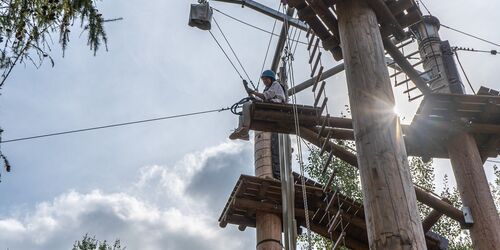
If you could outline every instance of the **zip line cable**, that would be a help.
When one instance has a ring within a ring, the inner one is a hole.
[[[429,10],[425,4],[422,0],[418,0],[416,1],[422,4],[422,5],[430,16],[432,16],[431,12]]]
[[[239,58],[233,48],[222,29],[216,20],[214,16],[213,19],[218,29],[222,35],[224,39],[228,45],[233,54],[241,68],[245,74],[253,88],[256,89],[256,88],[253,82],[249,76],[245,68],[241,62]]]
[[[443,27],[451,30],[462,34],[476,39],[484,42],[490,44],[500,47],[500,44],[498,43],[493,42],[479,37],[466,32],[460,30],[455,28],[453,28],[442,23],[440,25]],[[431,12],[429,10],[425,4],[422,0],[418,0],[418,2],[420,2],[430,16],[432,16]]]
[[[495,46],[500,47],[500,44],[484,39],[466,32],[450,27],[444,24],[441,24],[441,26],[442,26],[453,31],[457,32],[462,34],[476,39],[484,42]]]
[[[213,7],[212,8],[212,9],[229,18],[240,23],[255,29],[266,33],[271,35],[279,37],[280,35],[273,32],[272,30],[272,32],[265,29],[249,23],[247,22],[230,15],[224,12]],[[298,40],[296,40],[294,41],[304,45],[308,45],[307,42],[305,42]]]
[[[473,52],[486,53],[493,55],[498,55],[498,51],[496,50],[492,50],[486,51],[488,50],[483,50],[473,49],[475,48],[461,47],[456,46],[452,47],[452,49],[454,52],[459,51]]]
[[[456,57],[463,74],[464,74],[465,77],[469,85],[469,86],[475,95],[476,93],[476,92],[473,87],[468,77],[458,55],[457,51],[455,51],[455,57]]]
[[[220,49],[224,54],[225,56],[232,66],[241,79],[242,80],[244,80],[243,76],[241,74],[238,70],[236,66],[232,60],[230,58],[227,53],[223,48],[222,46],[213,34],[211,30],[209,30],[209,32],[214,41],[215,41]]]
[[[167,116],[155,118],[128,122],[99,126],[80,129],[70,130],[62,132],[51,133],[27,137],[23,137],[19,138],[2,141],[0,141],[0,144],[2,144],[20,141],[30,140],[61,135],[77,133],[96,130],[111,128],[132,125],[136,124],[147,123],[156,121],[172,119],[184,117],[193,116],[210,113],[219,112],[230,110],[227,106],[226,108],[215,109],[209,110],[183,114],[177,115]]]

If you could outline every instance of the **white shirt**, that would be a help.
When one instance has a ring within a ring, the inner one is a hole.
[[[284,103],[286,99],[286,96],[284,92],[283,88],[279,82],[278,81],[274,81],[271,85],[271,86],[265,89],[263,93],[265,97],[264,101],[278,103]]]

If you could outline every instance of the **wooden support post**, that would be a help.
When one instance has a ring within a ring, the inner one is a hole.
[[[256,211],[256,218],[257,243],[256,250],[282,250],[281,240],[282,224],[280,215],[276,214],[259,211]],[[255,176],[263,178],[273,178],[272,167],[271,140],[271,133],[267,132],[263,132],[255,131]]]
[[[471,237],[474,249],[500,249],[500,220],[489,187],[483,167],[483,163],[475,140],[471,133],[463,132],[458,132],[451,137],[447,146],[449,155],[463,206],[470,208],[474,222],[470,230]],[[431,70],[433,77],[441,73],[441,78],[433,82],[432,88],[436,88],[442,86],[449,86],[440,90],[441,93],[451,93],[453,84],[462,84],[456,73],[456,66],[453,61],[446,62],[443,58],[444,54],[440,49],[441,41],[439,35],[439,20],[434,17],[425,17],[423,22],[417,27],[417,31],[423,41],[419,45],[421,53],[425,57],[423,66],[426,71]],[[493,132],[498,131],[498,128],[488,126],[476,125],[470,128],[468,132]],[[464,94],[463,89],[457,88],[459,94]],[[470,96],[471,100],[475,96]]]
[[[386,68],[383,43],[375,13],[364,0],[351,0],[338,2],[337,9],[342,50],[346,67],[346,73],[358,155],[358,161],[363,189],[364,205],[370,249],[426,249],[425,239],[418,211],[416,198],[411,179],[405,147],[398,118],[392,111],[395,103],[388,72]]]
[[[448,150],[458,188],[462,199],[463,206],[470,208],[474,222],[473,226],[470,228],[470,232],[474,249],[500,249],[500,219],[491,194],[483,167],[482,161],[475,141],[473,136],[464,132],[459,132],[449,141]]]
[[[422,226],[425,233],[427,233],[439,220],[442,216],[443,214],[440,212],[436,210],[432,210],[429,214],[422,222]]]

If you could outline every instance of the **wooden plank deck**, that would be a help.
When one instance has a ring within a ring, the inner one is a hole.
[[[339,30],[337,20],[336,8],[337,0],[289,0],[289,5],[297,9],[299,18],[310,26],[315,35],[319,37],[323,43],[324,49],[332,52],[335,59],[339,61],[343,58],[340,46],[340,42]],[[408,37],[406,31],[408,27],[420,21],[422,17],[422,13],[414,0],[382,1],[384,0],[367,0],[367,2],[375,12],[381,27],[381,33],[384,37],[393,36],[400,41],[404,40]]]
[[[341,235],[342,231],[340,226],[332,226],[328,223],[339,213],[337,223],[342,219],[342,224],[345,228],[346,236],[345,240],[346,246],[352,249],[369,249],[363,206],[359,203],[339,193],[327,192],[323,192],[323,187],[310,179],[306,179],[306,192],[308,200],[311,230],[325,237],[336,240]],[[261,211],[278,214],[282,214],[281,199],[281,185],[280,181],[273,179],[267,179],[250,176],[242,175],[238,180],[225,206],[219,219],[219,226],[225,227],[229,224],[237,225],[240,230],[244,230],[247,227],[255,227],[255,212]],[[305,228],[305,214],[302,193],[302,187],[299,183],[295,183],[295,212],[298,223]],[[447,249],[447,240],[431,232],[426,235],[426,240],[428,249]],[[299,180],[299,175],[295,174],[295,179]],[[336,199],[328,199],[334,196]],[[327,200],[333,200],[328,204]],[[338,210],[342,210],[341,214]]]
[[[500,96],[480,96],[448,94],[431,94],[423,100],[411,125],[402,125],[404,138],[408,155],[429,158],[449,158],[445,142],[454,132],[462,130],[472,132],[483,157],[496,157],[500,152]],[[320,134],[323,141],[330,132],[330,139],[347,140],[354,140],[355,138],[352,128],[352,120],[348,118],[317,116],[321,109],[309,106],[285,104],[277,104],[257,102],[252,104],[246,115],[250,120],[250,129],[260,131],[296,134],[294,119],[294,108],[298,109],[299,127],[306,128]]]
[[[473,134],[480,151],[483,158],[490,157],[495,157],[499,154],[500,144],[500,96],[484,95],[433,94],[425,97],[420,106],[410,126],[413,135],[410,141],[414,145],[422,145],[421,148],[431,144],[441,148],[445,145],[445,141],[457,131],[466,131]],[[428,152],[428,155],[432,157],[432,153]],[[423,152],[427,150],[420,150]]]

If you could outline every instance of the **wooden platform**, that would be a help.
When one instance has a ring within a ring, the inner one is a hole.
[[[425,97],[419,108],[415,117],[406,132],[408,140],[404,139],[410,144],[410,147],[418,149],[418,154],[429,157],[448,158],[446,147],[446,142],[448,138],[458,131],[466,131],[473,134],[484,161],[488,157],[497,157],[500,150],[500,96],[484,95],[431,94]]]
[[[311,230],[327,238],[337,239],[341,233],[341,227],[344,226],[346,234],[345,242],[346,246],[352,249],[369,249],[366,228],[363,205],[339,193],[323,192],[323,187],[311,180],[307,180],[306,184],[307,186],[306,190],[309,207],[309,216],[311,223]],[[255,227],[255,213],[259,211],[278,214],[282,214],[281,199],[281,184],[278,180],[272,179],[266,179],[250,176],[242,175],[237,182],[219,219],[219,226],[225,227],[229,224],[238,225],[240,230],[244,230],[247,227]],[[295,212],[298,224],[305,227],[305,214],[302,195],[302,186],[296,183],[295,188]],[[448,241],[434,233],[430,232],[426,234],[426,240],[428,249],[447,249]],[[324,200],[329,200],[334,196],[336,197],[331,204],[327,204]],[[332,226],[327,224],[331,221],[334,221]],[[333,220],[338,213],[337,220]],[[298,174],[294,176],[298,180]],[[338,212],[342,209],[342,213]]]
[[[491,96],[443,94],[431,94],[424,99],[411,125],[403,125],[402,129],[408,155],[427,158],[449,158],[446,147],[446,140],[457,131],[462,130],[472,132],[483,157],[497,157],[500,152],[500,96]],[[348,118],[319,116],[321,109],[309,106],[255,102],[242,114],[249,119],[249,126],[252,130],[296,134],[293,108],[297,109],[300,127],[309,129],[320,135],[315,145],[326,139],[330,133],[330,139],[347,140],[355,140],[352,128],[352,120]]]
[[[342,60],[342,54],[340,44],[340,38],[337,17],[335,10],[335,6],[340,0],[289,0],[289,5],[297,9],[298,13],[299,19],[307,23],[314,32],[317,37],[322,41],[324,49],[331,52],[336,60]],[[369,0],[368,3],[375,13],[380,24],[382,36],[386,37],[391,36],[395,37],[399,41],[406,39],[408,36],[405,29],[421,20],[422,14],[414,0],[391,0],[387,1],[381,0]]]

